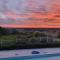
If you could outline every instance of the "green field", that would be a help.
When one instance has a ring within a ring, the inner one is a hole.
[[[0,40],[16,40],[16,35],[1,35],[0,38]]]
[[[0,38],[0,49],[5,48],[3,49],[8,48],[15,46],[16,44],[16,35],[1,35]]]

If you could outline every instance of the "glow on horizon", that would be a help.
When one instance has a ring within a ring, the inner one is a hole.
[[[53,0],[55,1],[49,0],[27,0],[25,1],[26,0],[21,0],[22,4],[20,5],[23,7],[20,8],[18,6],[16,7],[20,9],[18,9],[16,11],[15,6],[16,6],[18,2],[14,2],[16,3],[11,6],[12,0],[8,2],[7,7],[8,10],[4,12],[1,12],[0,17],[0,26],[4,27],[13,28],[60,28],[60,0]],[[8,21],[10,20],[11,18],[13,22],[14,20],[14,22],[12,25],[11,22]],[[39,3],[40,1],[41,5]],[[7,21],[8,24],[6,24]],[[20,10],[20,14],[19,12]],[[22,9],[24,10],[21,10]]]

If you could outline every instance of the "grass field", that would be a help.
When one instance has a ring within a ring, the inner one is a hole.
[[[1,35],[0,38],[0,40],[16,40],[16,36],[18,35]]]
[[[11,48],[16,45],[16,35],[1,35],[0,38],[0,49],[5,48],[3,49],[7,48]]]

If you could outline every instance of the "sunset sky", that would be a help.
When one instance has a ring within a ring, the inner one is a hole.
[[[60,28],[60,0],[0,0],[0,26],[4,27],[13,28]]]

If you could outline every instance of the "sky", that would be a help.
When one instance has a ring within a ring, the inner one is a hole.
[[[0,26],[4,27],[13,28],[60,28],[60,0],[0,0]]]

